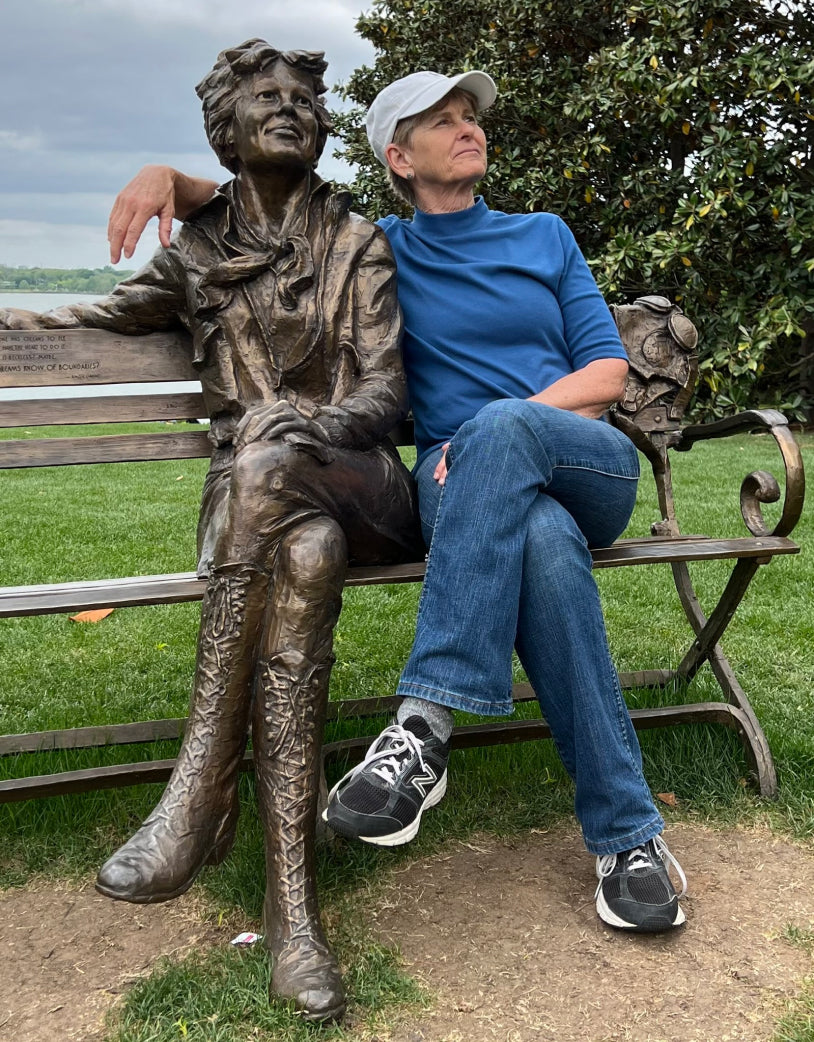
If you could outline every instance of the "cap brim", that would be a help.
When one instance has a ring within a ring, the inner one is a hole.
[[[467,91],[475,96],[480,111],[489,107],[495,102],[497,94],[495,83],[489,75],[480,71],[471,71],[447,78],[446,82],[438,81],[431,84],[412,101],[413,102],[398,114],[398,121],[421,113],[431,108],[456,87]]]

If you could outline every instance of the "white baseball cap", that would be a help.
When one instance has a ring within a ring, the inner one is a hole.
[[[403,119],[426,111],[448,94],[453,88],[458,87],[471,93],[476,97],[480,111],[494,104],[497,94],[495,83],[489,75],[481,71],[467,72],[450,77],[430,71],[418,71],[395,81],[382,90],[375,98],[367,114],[366,125],[368,139],[375,155],[383,165],[387,166],[385,147],[392,142],[398,122]]]

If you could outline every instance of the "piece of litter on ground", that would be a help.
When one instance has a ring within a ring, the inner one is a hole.
[[[242,932],[232,939],[230,943],[237,946],[250,946],[262,939],[262,935],[251,932]]]
[[[98,622],[112,614],[114,610],[113,608],[103,608],[84,611],[69,617],[70,621],[82,623],[94,623]]]

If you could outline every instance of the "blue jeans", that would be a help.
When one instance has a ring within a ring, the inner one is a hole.
[[[610,656],[589,547],[609,545],[625,528],[635,503],[639,458],[631,442],[611,425],[535,402],[507,399],[489,404],[456,432],[447,454],[448,476],[443,489],[432,478],[441,450],[424,459],[416,473],[423,530],[430,547],[413,648],[397,689],[398,695],[419,697],[474,714],[511,714],[511,653],[515,646],[551,729],[560,757],[575,783],[575,807],[588,851],[598,855],[622,852],[659,834],[664,827],[642,773],[639,746]]]

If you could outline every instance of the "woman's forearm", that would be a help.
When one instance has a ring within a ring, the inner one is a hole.
[[[583,368],[561,378],[529,399],[593,418],[598,418],[623,395],[628,368],[628,363],[620,357],[596,360]]]

